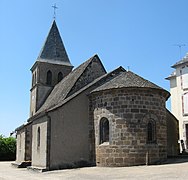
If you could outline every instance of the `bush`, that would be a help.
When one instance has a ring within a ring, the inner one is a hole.
[[[0,135],[0,161],[2,161],[15,160],[16,158],[16,139],[13,137],[9,137],[7,138],[2,135]]]

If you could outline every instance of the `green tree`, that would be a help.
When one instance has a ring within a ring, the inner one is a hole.
[[[3,160],[15,160],[16,154],[16,139],[13,137],[5,137],[2,135],[0,135],[0,158],[1,162]]]

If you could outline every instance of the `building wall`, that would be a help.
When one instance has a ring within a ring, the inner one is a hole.
[[[30,124],[26,124],[28,125],[25,125],[17,131],[17,135],[16,140],[17,140],[16,147],[16,161],[18,164],[25,161],[31,161],[31,156],[32,152],[31,150],[32,138],[32,134],[31,130],[32,125]]]
[[[88,130],[89,123],[88,98],[86,95],[90,92],[89,88],[88,90],[83,92],[79,95],[74,98],[61,107],[54,111],[49,113],[51,120],[51,135],[50,166],[51,169],[60,169],[70,167],[79,166],[83,166],[90,162],[89,157],[89,128]]]
[[[97,57],[94,57],[93,59],[87,67],[83,73],[79,78],[73,87],[68,95],[68,96],[73,94],[77,91],[90,83],[99,77],[100,77],[105,74],[106,74],[106,72],[100,61]]]
[[[172,85],[173,82],[176,82],[176,86],[171,86],[170,92],[171,94],[171,110],[172,112],[179,121],[179,125],[180,139],[183,139],[183,124],[182,107],[182,96],[181,79],[180,68],[177,68],[176,73],[176,77],[175,77],[171,80],[170,80]]]
[[[24,129],[21,129],[21,130],[17,132],[17,138],[16,153],[16,161],[17,163],[21,163],[21,162],[25,161],[25,133]]]
[[[39,71],[38,82],[44,84],[46,84],[46,76],[49,69],[52,73],[52,86],[55,86],[58,82],[58,73],[61,72],[62,72],[63,76],[63,78],[69,74],[72,70],[73,66],[68,66],[57,64],[48,63],[44,62],[38,62],[39,64]]]
[[[167,155],[170,156],[177,156],[179,153],[179,146],[178,142],[179,138],[179,126],[178,121],[175,117],[174,115],[173,115],[167,110],[167,138]]]
[[[148,163],[153,163],[167,159],[167,138],[166,115],[166,111],[165,104],[166,100],[161,91],[153,90],[140,89],[121,89],[111,90],[100,92],[93,94],[90,98],[90,113],[93,113],[94,123],[95,134],[96,158],[96,162],[97,166],[126,166],[144,164],[146,163],[146,159],[148,159]],[[100,144],[99,140],[100,138],[100,121],[103,117],[107,118],[109,122],[109,143],[104,143]],[[153,119],[156,123],[156,143],[147,144],[147,123],[149,119]],[[90,121],[93,121],[91,118]]]
[[[32,127],[32,165],[33,167],[38,166],[36,167],[46,168],[47,166],[47,128],[48,120],[46,116],[43,117],[39,119],[34,121]],[[40,134],[39,136],[38,129],[40,129]],[[40,140],[40,145],[38,144],[39,142]]]
[[[188,69],[188,68],[185,64],[177,67],[176,68],[176,76],[171,78],[170,81],[171,102],[171,111],[176,118],[178,119],[179,123],[179,138],[184,141],[185,147],[186,148],[188,147],[187,143],[188,141],[186,137],[186,124],[188,124],[188,114],[184,114],[183,111],[183,95],[186,93],[188,93],[188,87],[186,87],[186,85],[188,81],[188,73],[184,73],[187,72],[184,70]]]
[[[36,112],[37,111],[36,106],[36,102],[37,98],[36,100],[37,93],[37,89],[36,86],[32,88],[30,94],[30,117],[34,115]]]
[[[69,74],[72,70],[73,67],[71,66],[67,66],[59,64],[54,64],[45,62],[41,62],[37,61],[34,65],[32,69],[32,84],[30,101],[30,117],[34,115],[38,109],[42,106],[49,94],[53,88],[58,82],[58,73],[60,73],[60,71],[63,75],[63,78]],[[50,71],[51,71],[52,75],[52,82],[49,86],[47,83],[47,72]]]
[[[170,79],[170,85],[171,101],[171,110],[178,120],[180,117],[179,112],[182,110],[178,110],[181,108],[177,106],[177,104],[181,104],[180,97],[178,95],[177,79],[176,77],[175,77],[174,77]]]
[[[32,124],[27,124],[27,126],[25,126],[25,161],[31,161],[32,153]]]
[[[30,117],[31,117],[36,114],[36,113],[45,101],[48,96],[52,90],[52,87],[50,86],[46,86],[39,84],[36,86],[35,86],[31,89],[30,98]]]
[[[37,92],[36,97],[37,95],[37,102],[35,108],[36,106],[36,111],[38,111],[45,101],[52,90],[52,87],[40,85],[38,85]]]

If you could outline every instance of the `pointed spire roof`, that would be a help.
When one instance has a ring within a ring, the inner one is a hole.
[[[67,54],[62,40],[57,26],[55,20],[54,20],[52,24],[51,28],[43,46],[39,55],[37,59],[37,61],[47,62],[56,64],[60,64],[65,65],[72,66],[70,62]]]

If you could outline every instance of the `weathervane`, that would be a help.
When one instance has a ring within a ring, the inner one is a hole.
[[[58,8],[55,3],[52,7],[54,9],[54,13],[53,18],[56,19],[56,9],[58,9]]]

